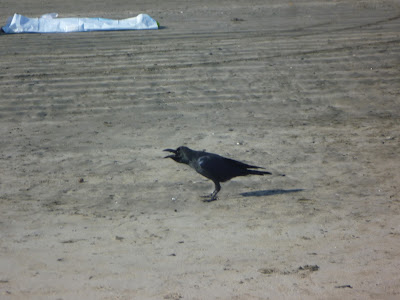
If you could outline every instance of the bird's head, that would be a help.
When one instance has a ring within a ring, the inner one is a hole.
[[[189,160],[187,154],[190,150],[191,151],[189,148],[182,146],[181,146],[176,149],[177,150],[171,149],[166,149],[162,150],[165,151],[173,153],[173,154],[165,156],[164,158],[170,158],[179,163],[184,163],[188,164],[189,162]]]

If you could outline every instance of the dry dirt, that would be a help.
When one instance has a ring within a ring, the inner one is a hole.
[[[161,24],[161,30],[50,34],[0,35],[0,170],[0,299],[399,299],[400,295],[400,99],[400,5],[398,1],[210,1],[148,1],[138,4],[125,0],[100,3],[96,1],[15,1],[5,0],[0,11],[1,25],[15,12],[34,17],[57,11],[61,16],[124,18],[147,12]],[[185,166],[163,158],[163,149],[182,145],[213,152],[260,166],[286,176],[237,178],[222,185],[219,201],[203,203],[200,196],[212,191],[212,183]]]

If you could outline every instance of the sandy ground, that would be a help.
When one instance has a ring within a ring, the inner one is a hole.
[[[1,24],[15,12],[34,17],[50,12],[58,12],[60,17],[75,16],[122,18],[148,13],[162,24],[162,30],[60,34],[0,35],[0,144],[0,299],[399,299],[400,295],[400,99],[400,5],[398,1],[210,1],[147,1],[136,5],[126,0],[101,3],[94,1],[2,1]],[[212,183],[185,166],[163,158],[163,149],[181,145],[217,153],[284,173],[286,177],[275,176],[238,178],[223,184],[219,201],[203,203],[200,196],[213,191]]]

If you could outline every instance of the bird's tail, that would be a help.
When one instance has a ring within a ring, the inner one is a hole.
[[[273,174],[271,172],[263,171],[251,170],[247,170],[249,175],[269,175]]]

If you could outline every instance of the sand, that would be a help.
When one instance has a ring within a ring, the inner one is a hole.
[[[124,18],[147,12],[161,24],[161,30],[50,34],[0,35],[1,66],[0,97],[0,299],[398,299],[400,295],[400,134],[400,6],[398,1],[192,1],[168,1],[152,0],[137,4],[127,0],[105,3],[93,1],[7,1],[2,3],[0,18],[2,24],[15,12],[32,17],[56,11],[61,16]],[[216,153],[264,167],[275,175],[237,178],[223,185],[217,201],[205,204],[200,197],[213,191],[213,184],[186,166],[163,158],[163,149],[181,145]]]

